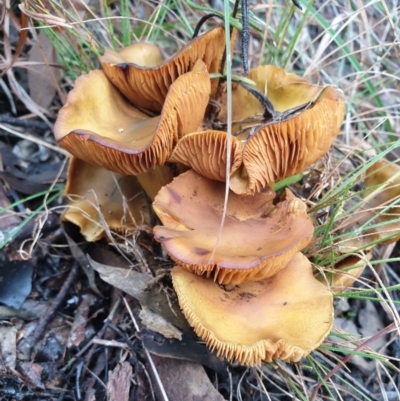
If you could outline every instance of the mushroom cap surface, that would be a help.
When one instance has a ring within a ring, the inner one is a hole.
[[[155,67],[163,62],[163,57],[160,48],[156,45],[150,43],[142,42],[138,42],[124,48],[117,52],[110,49],[105,49],[105,52],[101,59],[103,63],[115,65],[115,64],[132,63],[136,64],[137,66],[148,67]]]
[[[222,284],[236,284],[249,280],[258,280],[274,275],[288,263],[296,253],[308,244],[313,235],[313,225],[307,214],[306,205],[288,192],[285,200],[273,205],[274,192],[269,189],[252,196],[240,196],[230,191],[224,227],[217,246],[217,239],[223,211],[225,188],[225,184],[205,178],[190,170],[173,179],[172,183],[162,188],[153,203],[153,208],[164,225],[154,227],[153,231],[156,240],[160,242],[174,261],[197,274],[204,274]]]
[[[242,283],[228,290],[209,279],[191,273],[179,266],[174,267],[172,271],[173,285],[177,294],[180,306],[189,323],[194,329],[197,335],[203,339],[211,349],[215,350],[220,357],[246,365],[259,365],[263,361],[271,362],[274,358],[289,362],[296,362],[319,346],[331,329],[333,320],[333,300],[331,292],[313,277],[311,264],[303,254],[297,253],[286,267],[270,278],[259,281]]]
[[[174,144],[182,136],[197,129],[203,119],[205,110],[209,100],[210,82],[205,64],[199,60],[191,71],[178,77],[170,87],[160,116],[150,117],[133,107],[112,84],[101,71],[93,71],[78,78],[73,89],[68,95],[66,103],[59,113],[54,130],[56,139],[60,145],[79,158],[112,171],[127,174],[139,174],[164,163],[170,155]]]
[[[127,234],[137,232],[139,228],[150,224],[150,218],[146,198],[136,177],[114,173],[90,164],[73,156],[69,164],[66,188],[64,195],[68,197],[68,206],[62,217],[63,221],[69,221],[80,227],[82,235],[89,241],[97,241],[106,235],[105,229],[121,234]]]
[[[143,109],[160,112],[163,107],[164,102],[170,87],[178,77],[190,71],[198,60],[202,60],[205,64],[206,68],[209,73],[218,73],[222,63],[225,46],[225,35],[223,27],[217,27],[195,38],[186,45],[170,59],[157,66],[148,66],[138,65],[131,62],[115,63],[117,57],[114,52],[109,51],[100,59],[104,72],[110,80],[124,95],[128,99],[135,105]],[[215,93],[218,83],[218,79],[214,79],[211,86],[211,93]]]

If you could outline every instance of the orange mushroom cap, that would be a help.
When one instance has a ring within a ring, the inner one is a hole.
[[[68,198],[68,206],[62,217],[64,221],[69,221],[80,227],[82,235],[89,241],[95,241],[105,237],[107,229],[120,234],[136,233],[140,228],[150,224],[150,218],[146,198],[136,177],[116,174],[88,163],[72,156],[69,166],[65,194]]]
[[[263,360],[269,362],[274,358],[289,362],[296,362],[319,346],[331,329],[333,318],[333,301],[331,292],[313,277],[311,265],[307,258],[298,252],[285,268],[269,279],[253,282],[247,282],[228,290],[209,279],[192,274],[178,265],[172,269],[173,285],[177,294],[180,306],[189,323],[194,329],[197,335],[203,339],[211,349],[215,350],[219,356],[247,365],[259,365]]]
[[[264,109],[259,100],[245,88],[237,84],[233,84],[232,110],[234,123],[232,128],[233,136],[232,159],[230,189],[239,194],[253,194],[267,186],[271,186],[277,181],[302,171],[316,161],[327,152],[339,131],[344,115],[344,103],[339,91],[332,86],[319,87],[304,79],[273,66],[260,66],[250,71],[248,78],[255,82],[255,88],[261,93],[267,95],[275,110],[282,113],[300,107],[300,110],[278,121],[272,119],[267,122],[263,115]],[[213,179],[224,180],[225,159],[216,157],[221,149],[225,149],[223,133],[211,130],[192,134],[180,140],[171,156],[171,161],[183,163],[199,173]],[[218,125],[226,123],[226,94],[223,87],[216,99],[222,108],[218,116]],[[197,149],[202,149],[202,152],[196,155]]]
[[[372,256],[372,252],[368,252],[364,255],[351,254],[347,256],[334,265],[331,269],[325,269],[323,275],[317,279],[322,283],[327,285],[328,289],[334,293],[343,292],[353,284],[361,275]]]
[[[225,46],[225,36],[223,27],[217,27],[195,38],[185,46],[175,55],[167,61],[157,66],[146,66],[146,67],[129,62],[120,63],[115,55],[115,52],[109,51],[100,59],[104,72],[111,81],[132,103],[141,108],[158,112],[162,109],[166,97],[170,87],[179,76],[186,73],[192,69],[197,60],[203,60],[209,73],[215,73],[219,72],[223,58]],[[215,92],[218,84],[218,80],[214,78],[211,88],[211,93]]]
[[[68,94],[66,105],[60,110],[54,129],[56,139],[60,145],[79,158],[112,171],[127,174],[139,174],[164,163],[170,155],[173,145],[182,136],[197,129],[203,119],[205,110],[209,100],[210,82],[205,64],[199,60],[190,72],[180,76],[170,87],[160,116],[150,118],[130,105],[106,77],[102,71],[93,71],[77,79],[74,89]]]
[[[365,187],[372,189],[363,193],[367,201],[365,208],[368,210],[361,220],[364,222],[371,219],[376,215],[373,224],[382,223],[374,229],[368,230],[381,238],[390,237],[384,241],[386,245],[400,240],[400,224],[398,220],[400,219],[400,207],[398,201],[395,206],[390,206],[392,202],[396,201],[400,196],[400,166],[383,159],[375,163],[366,170]]]
[[[174,261],[195,273],[213,277],[217,282],[225,284],[236,284],[249,280],[257,280],[272,276],[285,266],[297,252],[305,247],[313,236],[313,226],[306,212],[306,205],[288,192],[286,198],[275,206],[271,203],[275,195],[271,189],[252,196],[240,196],[234,193],[230,193],[224,228],[216,249],[217,240],[224,202],[225,184],[202,177],[190,169],[174,179],[172,183],[162,188],[153,203],[153,208],[164,225],[154,227],[154,238],[160,242]]]
[[[148,43],[142,42],[138,42],[124,48],[117,52],[110,49],[105,49],[105,52],[101,59],[105,63],[114,65],[116,64],[129,63],[133,63],[138,66],[147,67],[155,67],[163,62],[163,57],[160,48],[156,45]]]

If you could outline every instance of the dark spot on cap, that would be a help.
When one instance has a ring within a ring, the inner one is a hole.
[[[193,253],[194,253],[201,256],[205,255],[209,253],[209,250],[203,248],[195,247],[193,249]]]
[[[176,203],[181,203],[181,197],[175,190],[170,187],[167,187],[168,190],[171,196]]]
[[[257,296],[253,293],[247,292],[243,292],[238,294],[241,299],[248,299],[256,297]]]

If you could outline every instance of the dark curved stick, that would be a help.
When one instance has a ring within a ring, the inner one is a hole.
[[[249,72],[248,52],[249,44],[249,39],[250,35],[249,30],[249,19],[248,0],[242,0],[242,41],[241,45],[242,55],[244,74],[247,76]]]
[[[193,39],[198,36],[199,33],[202,27],[207,20],[214,17],[218,18],[222,20],[224,19],[219,15],[214,13],[210,13],[202,17],[197,24],[194,32],[192,38]]]

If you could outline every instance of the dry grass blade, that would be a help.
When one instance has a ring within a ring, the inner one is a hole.
[[[8,65],[4,71],[0,73],[0,78],[10,69],[11,69],[20,56],[24,46],[27,39],[28,32],[26,29],[28,25],[28,20],[25,14],[21,14],[20,33],[20,34],[17,46],[13,56]],[[12,19],[15,21],[16,19],[15,15],[9,10],[4,11],[10,14]],[[1,22],[0,26],[2,26]]]

